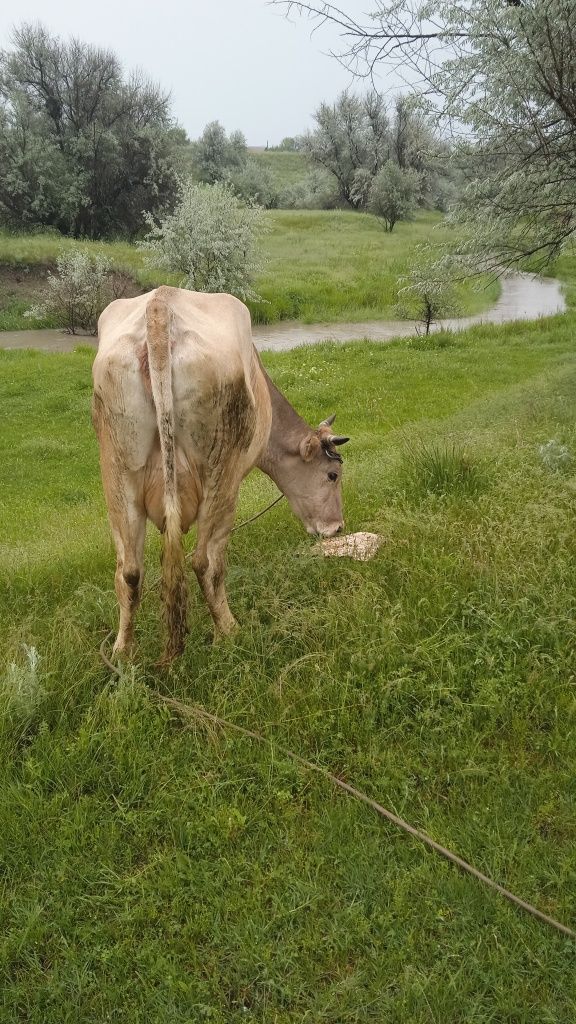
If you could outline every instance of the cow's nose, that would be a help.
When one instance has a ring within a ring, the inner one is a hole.
[[[344,524],[340,523],[339,525],[334,525],[329,527],[319,528],[318,533],[323,536],[328,538],[332,537],[341,532],[342,532]]]

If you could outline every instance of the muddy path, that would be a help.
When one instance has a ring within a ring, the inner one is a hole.
[[[560,283],[556,280],[525,273],[513,273],[502,278],[500,298],[492,308],[475,316],[447,319],[432,327],[433,332],[442,329],[457,331],[479,324],[500,324],[517,320],[531,320],[555,315],[567,310]],[[310,324],[288,321],[252,327],[256,347],[262,351],[270,350],[283,351],[302,345],[313,344],[326,340],[340,342],[362,338],[384,342],[400,337],[411,336],[421,332],[422,327],[412,321],[400,320],[381,320],[351,323]],[[79,345],[97,346],[97,338],[81,335],[71,336],[59,330],[27,330],[0,333],[0,348],[13,349],[29,348],[51,352],[71,352]]]

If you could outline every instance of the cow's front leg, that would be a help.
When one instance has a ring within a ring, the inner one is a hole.
[[[216,497],[212,500],[204,499],[200,508],[198,519],[197,543],[192,562],[200,587],[207,603],[214,622],[215,636],[231,634],[237,624],[230,610],[225,587],[226,549],[234,518],[237,492],[233,496],[227,495],[226,500]]]

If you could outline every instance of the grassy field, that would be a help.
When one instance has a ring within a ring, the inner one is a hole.
[[[399,223],[391,235],[385,233],[375,218],[364,214],[339,211],[270,211],[267,215],[272,229],[263,242],[267,263],[265,272],[254,286],[265,301],[250,304],[254,322],[272,322],[284,319],[294,319],[306,322],[359,320],[393,317],[398,290],[398,277],[407,272],[411,264],[415,247],[429,240],[445,240],[450,237],[438,214],[421,213],[413,223]],[[42,284],[42,273],[55,262],[59,250],[80,244],[87,251],[106,254],[118,266],[128,270],[143,289],[149,289],[161,283],[179,284],[178,276],[157,272],[146,265],[144,255],[128,243],[79,243],[53,235],[18,235],[0,234],[0,330],[30,329],[36,322],[23,316]],[[473,284],[462,285],[459,297],[463,313],[475,313],[491,305],[499,293],[498,285],[493,283],[479,289]]]
[[[272,172],[276,185],[280,191],[305,179],[310,172],[310,166],[303,153],[286,151],[270,150],[265,150],[261,148],[250,148],[249,153],[250,158],[255,160],[264,167]]]
[[[257,283],[257,290],[266,301],[265,305],[252,304],[252,314],[256,322],[271,322],[284,319],[298,319],[308,323],[396,318],[395,305],[398,299],[399,278],[408,272],[413,262],[416,247],[428,242],[440,244],[449,242],[451,234],[438,213],[421,212],[413,223],[399,223],[391,234],[384,232],[378,219],[368,214],[339,211],[273,211],[270,216],[273,230],[266,240],[268,263],[266,274]],[[477,313],[493,304],[499,293],[498,283],[483,281],[460,285],[458,298],[462,313]]]
[[[118,683],[97,657],[99,644],[116,622],[112,555],[89,417],[91,352],[81,349],[69,357],[0,351],[2,541],[0,862],[2,872],[0,1022],[35,1024],[187,1024],[191,1022],[308,1024],[572,1024],[576,1015],[575,945],[515,909],[280,754],[276,745],[284,743],[363,789],[539,907],[576,928],[575,716],[576,500],[576,316],[381,346],[362,343],[265,355],[266,367],[297,408],[313,422],[337,409],[339,429],[353,436],[345,451],[345,503],[348,530],[375,529],[386,539],[375,561],[365,564],[316,558],[301,527],[283,504],[232,537],[228,578],[231,604],[242,624],[235,641],[212,647],[208,614],[194,584],[186,655],[165,675],[152,667],[160,649],[159,599],[151,592],[138,615],[136,662]],[[271,738],[270,748],[199,726],[190,730],[153,700],[151,688],[194,702]],[[256,472],[244,483],[238,519],[260,510],[275,490]],[[149,537],[149,578],[157,574],[158,539]]]

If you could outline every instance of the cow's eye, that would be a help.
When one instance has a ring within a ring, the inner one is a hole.
[[[328,479],[333,482],[335,482],[338,478],[338,474],[335,472],[329,472],[328,475]]]

